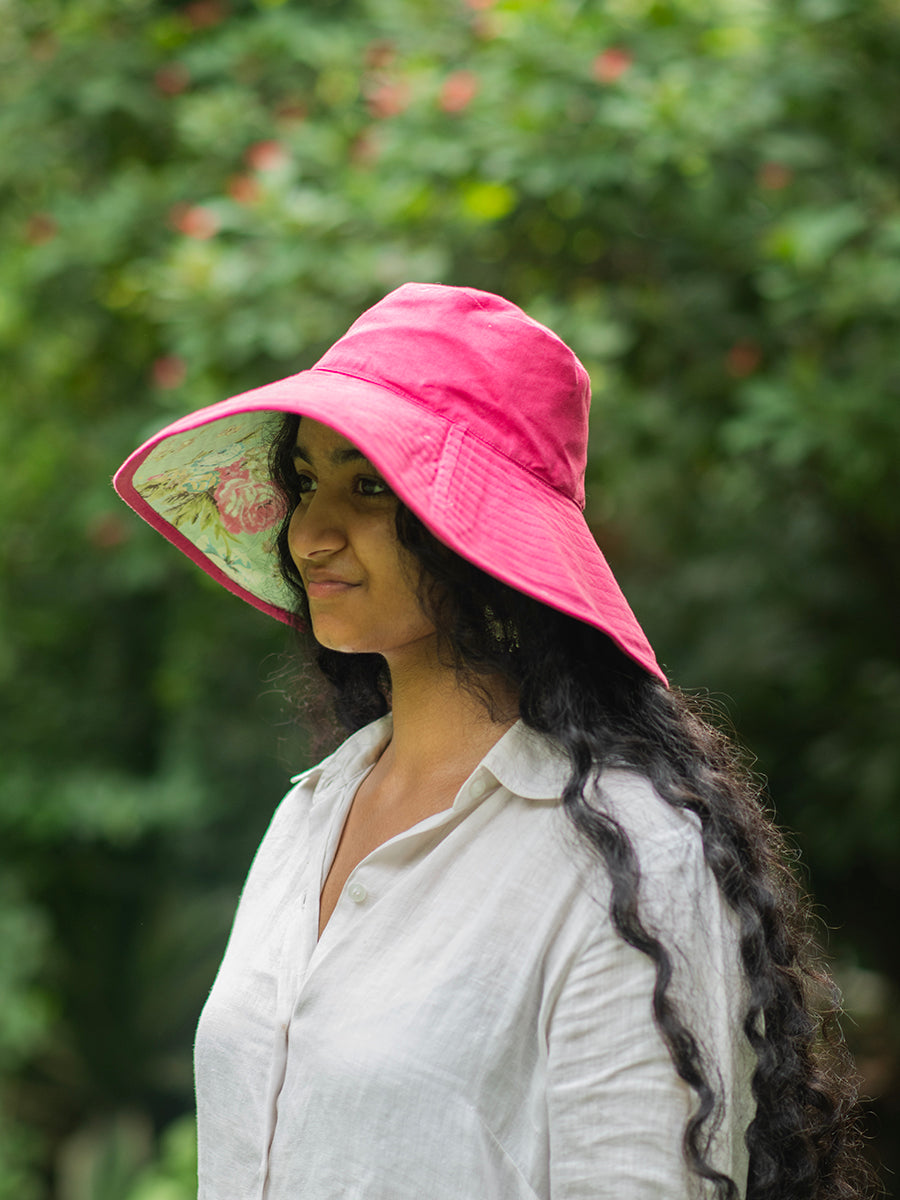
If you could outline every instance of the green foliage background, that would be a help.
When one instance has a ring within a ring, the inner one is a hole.
[[[315,754],[306,732],[288,727],[277,683],[285,632],[213,586],[121,506],[107,482],[114,468],[147,433],[180,412],[309,365],[363,308],[406,279],[467,283],[501,292],[553,327],[580,352],[595,384],[589,516],[669,672],[681,685],[711,689],[755,752],[817,897],[853,1019],[847,1029],[879,1118],[872,1128],[889,1162],[898,1138],[900,672],[897,459],[900,400],[900,10],[895,0],[200,0],[0,0],[0,437],[7,453],[0,479],[0,763],[0,1199],[178,1200],[192,1194],[190,1049],[193,1026],[219,959],[243,873],[288,775]]]

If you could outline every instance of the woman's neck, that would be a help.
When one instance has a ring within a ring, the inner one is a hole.
[[[510,686],[499,680],[484,679],[480,683],[491,700],[489,706],[477,687],[469,688],[461,683],[454,668],[440,661],[433,641],[429,639],[416,654],[389,660],[392,691],[393,732],[391,741],[382,756],[381,769],[400,788],[420,786],[423,779],[455,777],[462,782],[518,717],[517,697]]]

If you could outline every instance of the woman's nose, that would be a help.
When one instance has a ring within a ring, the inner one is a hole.
[[[346,532],[334,508],[326,503],[317,494],[313,494],[310,498],[296,507],[290,520],[288,542],[291,554],[295,561],[301,559],[308,560],[320,555],[335,553],[346,545]]]

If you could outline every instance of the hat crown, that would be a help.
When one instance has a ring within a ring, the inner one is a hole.
[[[116,487],[136,511],[227,588],[278,619],[293,622],[293,601],[280,572],[275,539],[284,514],[283,499],[271,480],[270,451],[283,412],[317,421],[345,436],[376,466],[398,497],[447,548],[507,585],[607,634],[636,662],[664,683],[665,677],[582,514],[590,391],[587,373],[572,351],[551,331],[502,298],[477,289],[407,283],[367,310],[314,367],[188,414],[157,433],[134,452],[116,474]]]
[[[588,374],[576,356],[553,332],[499,296],[476,289],[435,284],[406,283],[364,313],[316,364],[312,371],[332,371],[363,379],[401,393],[488,445],[583,507],[590,390]]]

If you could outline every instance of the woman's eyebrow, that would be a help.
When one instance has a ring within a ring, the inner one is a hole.
[[[360,461],[368,463],[369,461],[361,452],[353,446],[334,450],[328,457],[328,464],[334,466],[340,466],[350,462]],[[311,465],[315,465],[313,457],[307,449],[298,443],[293,450],[293,459],[301,459]]]

